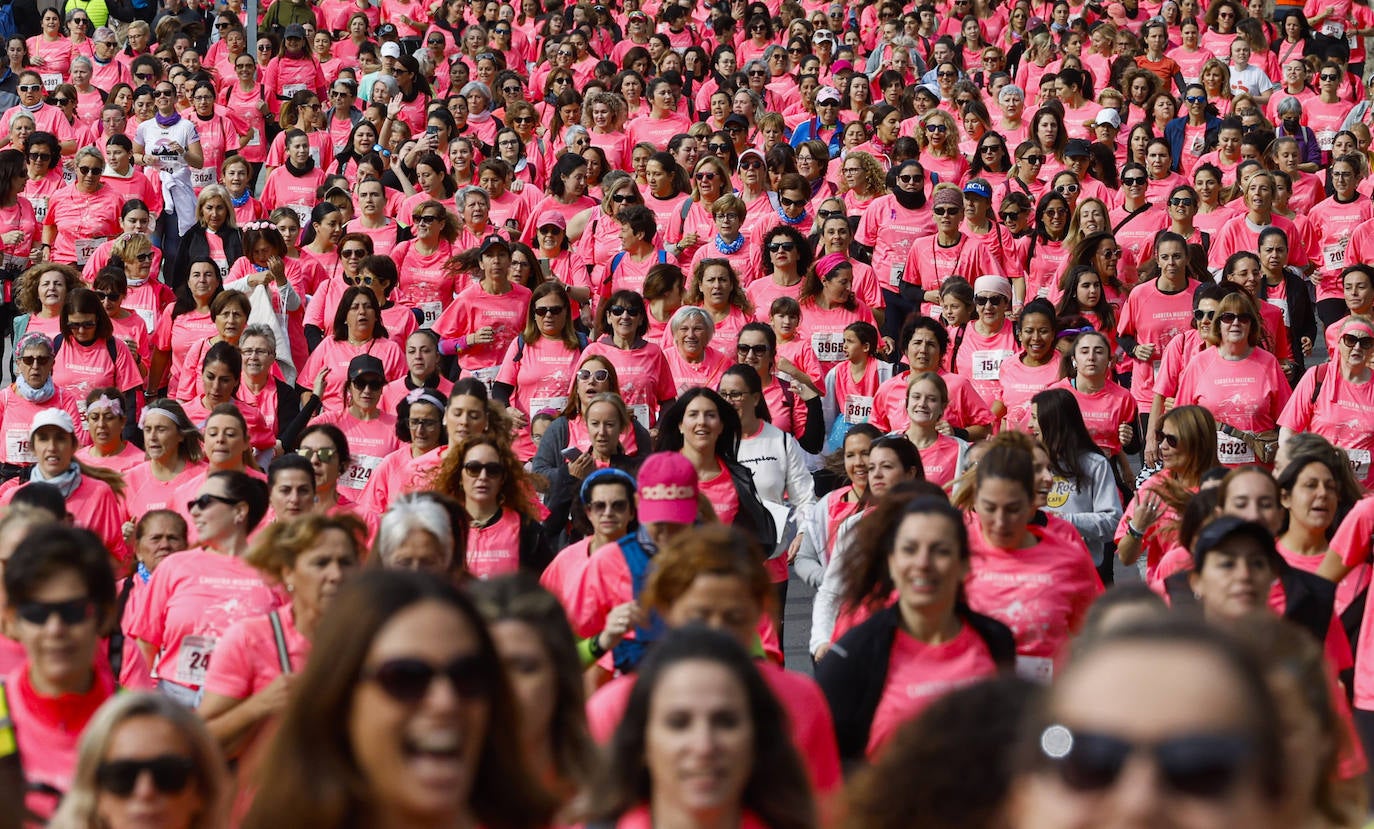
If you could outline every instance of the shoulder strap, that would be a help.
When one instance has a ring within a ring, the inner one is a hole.
[[[680,219],[685,222],[686,219],[694,202],[692,198],[684,199],[680,212]]]
[[[1113,228],[1113,235],[1117,232],[1126,224],[1139,214],[1150,208],[1148,203],[1132,211],[1120,220]]]
[[[54,358],[60,350],[65,340],[65,336],[63,333],[59,333],[54,337],[52,343],[53,347],[52,349]]]
[[[613,275],[626,255],[626,251],[621,251],[614,256],[610,264],[608,272],[608,276]]]
[[[278,611],[274,610],[269,613],[269,620],[272,626],[278,660],[283,674],[292,674],[292,668],[282,623]]]
[[[1326,378],[1327,371],[1329,367],[1330,363],[1324,363],[1319,365],[1315,369],[1316,373],[1311,396],[1310,404],[1315,404],[1323,384]]]
[[[513,358],[513,362],[518,364],[522,361],[524,348],[525,348],[525,340],[522,334],[516,336],[516,350]]]

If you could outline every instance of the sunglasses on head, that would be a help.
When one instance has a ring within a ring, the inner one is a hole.
[[[145,772],[151,775],[154,787],[163,794],[175,794],[185,790],[195,769],[194,761],[188,757],[170,754],[165,754],[147,759],[114,760],[103,762],[96,769],[95,780],[100,789],[118,797],[127,797],[133,793],[139,779]]]
[[[418,659],[396,659],[387,661],[367,671],[365,677],[395,701],[405,704],[417,704],[423,700],[436,677],[444,676],[458,695],[470,698],[484,698],[491,692],[490,667],[479,655],[459,657],[442,666],[436,666]]]
[[[61,602],[28,602],[17,605],[16,611],[20,619],[35,625],[46,625],[53,615],[57,616],[65,626],[76,626],[92,617],[95,605],[88,596]]]
[[[1040,744],[1043,760],[1068,788],[1083,792],[1101,792],[1115,786],[1131,756],[1141,753],[1150,756],[1164,785],[1176,795],[1202,799],[1220,799],[1232,790],[1240,776],[1251,764],[1251,741],[1240,734],[1216,733],[1183,734],[1152,743],[1138,743],[1112,735],[1070,729],[1061,725],[1051,725],[1041,735]]]
[[[594,380],[596,382],[606,382],[609,378],[609,371],[605,369],[590,370],[590,369],[579,369],[576,376],[579,381],[585,382]]]

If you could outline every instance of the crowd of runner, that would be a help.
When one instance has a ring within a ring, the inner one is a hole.
[[[1374,10],[1351,0],[1088,0],[590,2],[467,0],[276,0],[265,8],[171,0],[73,0],[0,6],[0,329],[7,344],[0,404],[0,827],[647,829],[1355,828],[1368,820],[1374,716],[1374,621],[1366,611],[1374,541],[1374,78],[1364,81]]]

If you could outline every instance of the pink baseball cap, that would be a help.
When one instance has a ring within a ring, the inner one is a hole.
[[[698,517],[698,480],[695,466],[679,452],[668,451],[653,454],[645,460],[638,472],[638,520],[642,523],[665,522],[679,524],[692,524]]]

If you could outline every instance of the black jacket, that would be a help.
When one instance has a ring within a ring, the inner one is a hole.
[[[890,654],[900,622],[900,610],[894,605],[882,610],[844,635],[816,665],[816,680],[828,699],[834,723],[841,760],[850,764],[864,761],[874,715],[885,688]],[[996,664],[1003,670],[1013,669],[1016,657],[1015,640],[1011,630],[998,620],[974,612],[961,603],[956,609],[956,615],[983,640]]]
[[[1282,617],[1311,632],[1319,644],[1325,643],[1330,628],[1335,603],[1336,585],[1320,576],[1299,570],[1282,561],[1278,577],[1285,593],[1285,604]],[[1189,582],[1189,571],[1184,571],[1170,576],[1164,580],[1171,606],[1176,607],[1198,606]]]
[[[210,258],[210,249],[206,240],[207,228],[197,222],[181,240],[171,274],[170,286],[175,292],[187,283],[191,265],[196,259]],[[217,234],[221,240],[228,268],[232,268],[235,262],[244,255],[242,238],[237,230],[225,224]]]
[[[1287,318],[1292,324],[1288,326],[1288,334],[1295,367],[1288,373],[1289,385],[1295,387],[1305,372],[1306,368],[1302,347],[1302,338],[1307,337],[1315,343],[1318,335],[1315,310],[1308,290],[1309,282],[1290,268],[1285,268],[1283,279],[1288,310]],[[1267,284],[1262,282],[1260,290],[1260,301],[1265,301],[1268,291]]]

